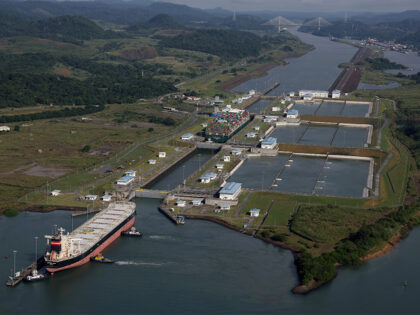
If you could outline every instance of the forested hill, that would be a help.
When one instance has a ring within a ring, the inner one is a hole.
[[[369,25],[359,21],[347,21],[349,22],[339,21],[333,22],[331,25],[322,27],[318,32],[317,26],[304,26],[299,29],[302,31],[309,32],[315,35],[324,36],[332,36],[340,38],[349,37],[356,39],[376,38],[381,41],[395,41],[399,43],[412,45],[418,49],[420,49],[420,20],[409,19],[403,21],[384,23]]]
[[[16,107],[33,106],[37,104],[72,105],[90,105],[116,103],[132,103],[141,98],[149,98],[171,92],[176,90],[172,83],[154,78],[155,74],[159,73],[159,66],[136,63],[129,65],[115,65],[97,62],[88,59],[71,56],[58,57],[46,54],[0,54],[0,107]],[[53,71],[56,64],[59,64],[69,72],[76,71],[83,71],[88,76],[83,80],[72,77],[61,76]]]
[[[78,16],[65,16],[35,21],[31,21],[21,16],[10,15],[6,14],[0,14],[0,36],[32,36],[66,42],[80,43],[80,41],[101,38],[110,38],[121,37],[121,35],[111,31],[106,31],[104,30],[91,20]]]
[[[142,29],[182,29],[186,28],[182,25],[178,23],[170,16],[166,14],[158,14],[146,22],[144,23],[138,23],[131,26],[126,29],[129,31],[136,31]]]
[[[249,56],[257,56],[263,47],[263,40],[258,36],[248,32],[228,30],[196,30],[179,35],[175,37],[159,37],[161,46],[203,52],[220,56],[226,58],[241,58]]]

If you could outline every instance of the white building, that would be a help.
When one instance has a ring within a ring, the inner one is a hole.
[[[182,200],[178,200],[177,202],[176,200],[176,206],[181,207],[185,207],[186,205],[186,201]]]
[[[0,126],[0,132],[9,132],[10,131],[10,127],[6,126]]]
[[[253,89],[249,91],[248,94],[251,95],[255,95],[256,93],[257,92]]]
[[[335,99],[340,98],[341,96],[341,91],[339,90],[333,90],[332,93],[332,98]]]
[[[313,100],[313,95],[309,93],[307,95],[306,93],[303,97],[303,100],[309,101]]]
[[[250,216],[253,217],[258,217],[260,212],[260,209],[253,208],[255,209],[251,209],[250,212]]]
[[[166,152],[159,152],[158,157],[161,158],[165,158],[166,156]]]
[[[277,106],[273,106],[275,107],[272,107],[272,111],[274,112],[278,112],[282,109],[281,108]]]
[[[151,159],[147,161],[149,162],[148,163],[152,165],[156,164],[156,160],[152,159]]]
[[[299,117],[299,113],[298,110],[290,109],[287,113],[287,114],[286,118],[297,119]]]
[[[182,135],[181,140],[189,140],[193,139],[194,135],[193,137],[193,134],[189,133],[185,133],[187,134]]]
[[[86,195],[85,198],[85,200],[93,201],[97,200],[97,195]]]
[[[231,152],[231,154],[237,156],[241,154],[242,152],[242,150],[240,149],[233,149]]]
[[[205,128],[209,125],[207,123],[203,123],[200,125],[204,128]]]
[[[220,204],[220,210],[225,211],[229,211],[231,207],[231,205],[229,204]]]
[[[256,133],[254,132],[248,132],[246,135],[247,138],[255,138],[256,137]]]
[[[61,191],[62,190],[53,190],[51,193],[52,196],[56,196],[60,195]]]
[[[105,195],[103,195],[101,199],[106,202],[110,202],[112,200],[112,196],[107,194]]]
[[[266,123],[270,123],[274,122],[278,120],[278,117],[276,116],[265,116],[263,120]]]
[[[219,192],[219,198],[223,200],[236,200],[239,195],[241,191],[241,183],[232,182],[228,182]]]
[[[127,176],[130,176],[135,177],[136,175],[136,171],[134,170],[129,170],[125,172],[126,177]]]
[[[200,182],[203,183],[210,183],[211,181],[216,179],[217,178],[217,174],[212,172],[204,174],[200,178]]]
[[[117,185],[126,186],[133,182],[135,179],[135,177],[133,176],[128,176],[126,175],[117,180]]]
[[[214,166],[218,169],[219,169],[219,170],[224,168],[224,165],[220,163],[218,163]]]
[[[192,200],[192,205],[194,206],[198,206],[202,205],[203,201],[203,199],[196,199]]]
[[[226,162],[230,162],[230,156],[226,155],[223,157],[223,161]]]
[[[264,149],[274,149],[277,143],[277,139],[273,137],[267,137],[269,138],[265,138],[261,143],[261,148]]]
[[[328,91],[320,90],[300,90],[299,93],[299,97],[303,97],[307,94],[311,94],[313,98],[328,98]]]
[[[289,97],[294,97],[295,96],[295,92],[294,91],[290,91],[292,92],[289,92]]]

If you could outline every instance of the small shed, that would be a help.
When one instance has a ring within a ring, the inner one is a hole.
[[[255,138],[256,137],[256,133],[254,132],[248,132],[246,135],[247,138]]]
[[[232,155],[236,155],[236,156],[241,154],[242,152],[242,150],[240,149],[233,149],[231,152]]]
[[[0,126],[0,132],[9,132],[10,131],[10,127],[6,126]]]
[[[176,202],[176,206],[181,207],[185,207],[186,205],[186,201],[182,200],[177,200]]]
[[[198,206],[202,205],[203,201],[203,199],[196,199],[192,200],[192,205],[194,206]]]
[[[129,184],[134,181],[135,177],[131,176],[128,176],[126,175],[122,177],[117,180],[117,185],[127,186]]]
[[[56,196],[60,195],[61,191],[62,190],[53,190],[51,193],[52,196]]]
[[[253,217],[258,217],[260,213],[260,209],[253,208],[255,209],[251,209],[250,212],[250,216]]]
[[[255,131],[259,131],[260,130],[260,126],[255,126],[254,129]]]
[[[97,199],[97,195],[86,195],[85,198],[85,200],[92,201],[98,200]]]
[[[194,135],[193,137],[193,134],[189,133],[185,133],[187,134],[182,135],[181,140],[189,140],[193,139]]]
[[[272,107],[272,111],[274,112],[278,112],[282,109],[281,108],[277,106],[273,106],[275,107]]]
[[[227,211],[231,209],[231,205],[229,204],[220,204],[220,210]]]
[[[220,170],[224,168],[224,165],[220,163],[218,163],[215,165],[215,169],[216,168]]]
[[[136,171],[134,170],[129,170],[125,172],[126,177],[127,176],[130,176],[135,177],[136,175]]]
[[[101,199],[106,202],[110,202],[112,200],[112,196],[107,194],[105,195],[103,195]]]
[[[156,160],[152,159],[151,159],[147,161],[149,162],[148,163],[152,165],[156,164]]]
[[[166,156],[166,152],[159,152],[158,157],[161,158],[165,158]]]
[[[223,161],[226,162],[230,162],[230,156],[226,155],[223,157]]]

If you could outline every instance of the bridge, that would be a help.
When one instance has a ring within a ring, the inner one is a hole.
[[[146,189],[136,189],[135,192],[135,197],[149,198],[156,199],[163,199],[171,192],[169,191],[160,190]]]

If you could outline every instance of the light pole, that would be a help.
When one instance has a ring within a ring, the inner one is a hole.
[[[183,184],[185,187],[185,165],[182,166],[183,178]]]
[[[35,262],[37,262],[37,246],[38,236],[36,236],[34,237],[35,241]]]
[[[14,260],[13,275],[14,278],[16,274],[15,268],[16,270],[16,256],[17,250],[13,250]]]

